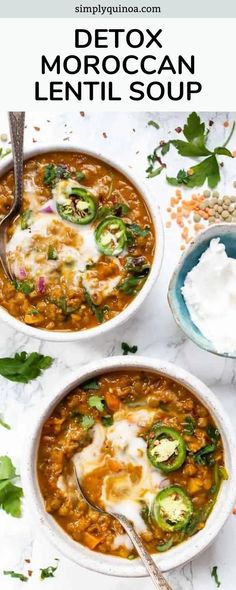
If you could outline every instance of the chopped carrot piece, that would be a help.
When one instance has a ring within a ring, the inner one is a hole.
[[[112,471],[116,473],[122,470],[122,467],[120,463],[114,459],[113,458],[109,458],[108,464],[109,462],[109,467],[111,470]]]
[[[85,532],[84,535],[83,534],[85,544],[91,549],[94,549],[104,538],[103,536],[97,537],[88,532]]]
[[[105,399],[108,407],[110,410],[114,412],[118,410],[120,406],[120,401],[118,397],[112,393],[108,392],[105,395]]]

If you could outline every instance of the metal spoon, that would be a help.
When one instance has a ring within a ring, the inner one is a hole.
[[[87,497],[82,487],[76,471],[75,464],[74,467],[74,473],[77,486],[78,489],[83,498],[90,507],[98,512],[102,514],[108,514],[117,519],[123,527],[127,533],[139,555],[156,588],[159,590],[173,590],[167,582],[159,568],[156,564],[151,556],[146,549],[141,539],[136,532],[131,522],[123,515],[118,513],[108,512],[102,509],[91,502]]]
[[[14,169],[15,191],[14,199],[12,207],[10,211],[0,222],[0,260],[5,273],[10,280],[13,280],[14,276],[9,265],[6,250],[6,235],[7,229],[19,212],[21,207],[23,194],[23,150],[24,132],[25,112],[9,112],[9,118],[10,132],[12,147]]]

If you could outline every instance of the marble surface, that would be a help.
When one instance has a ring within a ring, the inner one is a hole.
[[[0,356],[12,355],[17,351],[39,351],[45,354],[52,354],[55,359],[53,366],[39,379],[25,386],[12,383],[0,377],[0,411],[11,426],[9,431],[0,427],[0,455],[7,454],[11,457],[19,470],[24,453],[24,436],[28,425],[44,399],[52,397],[56,386],[72,377],[76,367],[90,360],[120,353],[121,339],[138,345],[139,352],[154,358],[161,358],[174,362],[202,379],[221,400],[233,420],[235,412],[236,361],[216,357],[199,349],[184,336],[175,324],[168,307],[166,295],[169,278],[180,255],[180,229],[174,226],[165,230],[165,252],[161,274],[152,292],[137,316],[119,330],[111,332],[103,338],[95,339],[91,342],[66,344],[43,342],[16,332],[2,322],[0,326]],[[29,145],[33,142],[56,142],[64,139],[66,143],[83,144],[100,149],[104,154],[111,155],[128,166],[145,181],[162,212],[164,224],[167,220],[166,208],[173,190],[165,184],[165,173],[152,180],[145,179],[146,155],[151,152],[158,142],[183,123],[186,114],[157,113],[155,117],[162,127],[159,131],[147,126],[149,119],[154,117],[148,113],[107,113],[93,114],[68,113],[55,116],[51,113],[29,113],[27,117],[27,123],[25,143]],[[74,590],[85,587],[95,587],[102,590],[118,590],[122,584],[123,590],[151,590],[152,584],[148,578],[138,579],[124,579],[112,578],[91,572],[77,566],[63,557],[41,534],[35,527],[32,517],[25,504],[22,519],[15,519],[0,511],[0,588],[4,590],[19,590],[23,582],[2,576],[2,570],[13,569],[20,572],[34,571],[27,587],[36,590],[43,586],[39,578],[39,568],[51,565],[55,557],[61,558],[55,578],[46,580],[44,584],[54,590]],[[214,544],[202,555],[181,569],[171,572],[168,576],[174,590],[213,590],[216,586],[210,574],[212,566],[217,565],[222,590],[233,590],[235,586],[236,567],[235,560],[236,530],[236,518],[232,514]],[[214,142],[221,145],[229,130],[223,126],[223,120],[236,118],[236,114],[218,113],[208,113],[202,116],[215,121],[211,133]],[[236,194],[232,184],[236,177],[235,160],[225,160],[220,188],[223,194]],[[168,173],[173,176],[183,164],[173,148],[168,158]],[[3,112],[0,116],[0,133],[8,133],[7,117]],[[236,150],[236,134],[229,147]],[[26,563],[24,559],[31,559],[30,565]]]

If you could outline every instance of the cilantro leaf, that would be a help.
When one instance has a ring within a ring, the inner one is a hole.
[[[12,381],[16,382],[27,383],[41,375],[42,371],[50,367],[53,361],[52,357],[43,355],[36,352],[28,353],[24,351],[20,353],[16,353],[13,358],[8,357],[4,358],[0,358],[0,375]]]
[[[0,481],[5,480],[12,479],[16,477],[16,473],[15,468],[11,460],[8,456],[5,455],[0,457]]]
[[[94,425],[95,421],[93,417],[91,416],[83,415],[80,421],[82,426],[84,430],[88,430]]]
[[[23,491],[21,487],[15,485],[9,481],[5,487],[4,490],[0,491],[0,501],[2,509],[9,514],[14,517],[19,518],[21,515],[21,499],[23,496]]]
[[[84,172],[80,171],[78,172],[76,172],[76,180],[79,181],[84,180],[86,176]]]
[[[91,408],[95,408],[96,409],[100,412],[102,412],[104,411],[105,403],[103,399],[100,396],[96,395],[91,395],[88,399],[88,404]]]
[[[81,385],[80,386],[84,391],[91,390],[98,390],[100,387],[99,383],[96,379],[92,379],[90,380],[85,382]]]
[[[139,347],[135,345],[131,346],[126,342],[122,342],[121,344],[121,348],[123,352],[122,354],[124,355],[128,355],[130,353],[135,354],[137,352],[138,348]]]
[[[180,140],[174,140],[171,142],[172,144],[177,150],[180,155],[188,157],[194,157],[211,155],[211,153],[205,145],[205,139],[204,137],[200,137],[195,140],[195,142],[187,142]]]
[[[29,228],[32,222],[32,210],[30,209],[23,211],[20,216],[21,224],[21,230],[24,230]]]
[[[147,178],[153,178],[161,174],[162,171],[164,170],[165,166],[161,166],[157,168],[150,167],[146,170],[147,174]]]
[[[70,172],[67,167],[66,165],[57,166],[51,163],[51,164],[46,165],[44,169],[44,175],[43,180],[44,184],[48,186],[52,186],[55,182],[56,180],[63,179],[67,179],[71,176]]]
[[[137,293],[140,290],[145,279],[145,277],[139,277],[131,276],[126,278],[123,282],[118,285],[118,289],[125,293],[125,294],[130,295]]]
[[[85,300],[88,305],[99,323],[103,323],[104,319],[104,310],[94,303],[88,291],[84,288],[84,294]]]
[[[223,147],[217,147],[214,149],[214,153],[218,155],[220,155],[227,156],[232,158],[233,156],[230,150],[229,151],[226,147],[222,146]]]
[[[46,568],[40,568],[40,573],[41,571],[40,578],[41,579],[43,580],[47,578],[55,577],[55,573],[58,567],[59,563],[59,559],[57,558],[55,558],[56,563],[57,562],[56,566],[49,566]]]
[[[6,429],[10,430],[11,428],[11,426],[5,422],[3,418],[2,418],[0,414],[0,425]]]
[[[113,416],[111,415],[106,415],[101,418],[101,421],[104,427],[108,427],[112,425],[113,423]]]
[[[212,189],[216,187],[220,179],[219,166],[215,155],[213,154],[198,164],[190,168],[191,169],[187,172],[184,170],[180,170],[176,178],[167,177],[167,182],[173,186],[184,185],[191,188],[198,187],[202,186],[207,179],[208,185]]]
[[[204,122],[201,122],[200,118],[197,114],[196,112],[192,112],[188,117],[183,129],[183,133],[187,140],[190,142],[200,136],[204,136],[205,130],[205,126]]]
[[[194,434],[196,426],[196,422],[194,418],[191,416],[186,416],[183,423],[184,429],[183,428],[183,433],[189,436],[191,436]]]
[[[216,450],[216,446],[213,442],[212,444],[208,444],[206,445],[197,452],[193,454],[193,461],[199,465],[205,465],[209,464],[209,461],[210,459],[208,455],[215,451]]]
[[[211,576],[214,580],[217,587],[218,588],[220,587],[221,583],[219,579],[217,569],[219,568],[216,566],[214,566],[211,571]]]
[[[165,142],[160,146],[161,148],[161,155],[163,156],[167,154],[169,152],[171,144],[171,141],[167,142]]]
[[[155,121],[154,120],[150,120],[148,123],[148,126],[152,126],[158,130],[160,129],[160,125]]]
[[[21,487],[16,486],[12,481],[16,478],[16,473],[15,468],[11,460],[8,456],[1,456],[0,459],[0,507],[6,512],[14,517],[21,517],[21,500],[23,495],[23,491]]]
[[[166,177],[167,182],[171,185],[174,186],[184,185],[188,185],[189,181],[189,176],[186,171],[182,169],[182,170],[179,171],[176,178],[172,177]]]
[[[201,162],[195,166],[191,168],[191,172],[190,179],[187,185],[192,188],[203,185],[206,180],[208,181],[208,185],[211,189],[215,188],[220,180],[219,166],[215,155],[212,155]]]
[[[13,284],[16,290],[23,293],[27,295],[31,293],[35,289],[33,281],[29,280],[22,280],[14,279],[13,282]]]
[[[13,570],[9,571],[4,570],[3,573],[4,575],[8,575],[12,577],[12,578],[16,578],[23,582],[27,582],[29,578],[26,576],[20,573],[14,572]]]
[[[0,160],[1,160],[6,156],[11,153],[12,149],[11,151],[11,148],[3,149],[1,146],[0,151]]]

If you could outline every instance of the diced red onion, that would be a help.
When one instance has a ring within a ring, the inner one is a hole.
[[[161,480],[159,484],[159,488],[162,489],[163,489],[169,485],[169,483],[170,483],[168,478],[164,478],[166,479]]]
[[[41,276],[40,278],[39,276],[37,287],[37,291],[38,289],[39,293],[43,294],[45,291],[46,286],[46,282],[45,277]]]
[[[25,279],[27,276],[27,274],[24,268],[20,267],[22,268],[19,268],[19,278],[21,279]]]
[[[40,212],[47,213],[53,213],[54,211],[52,207],[52,202],[51,200],[46,203],[40,208]]]

